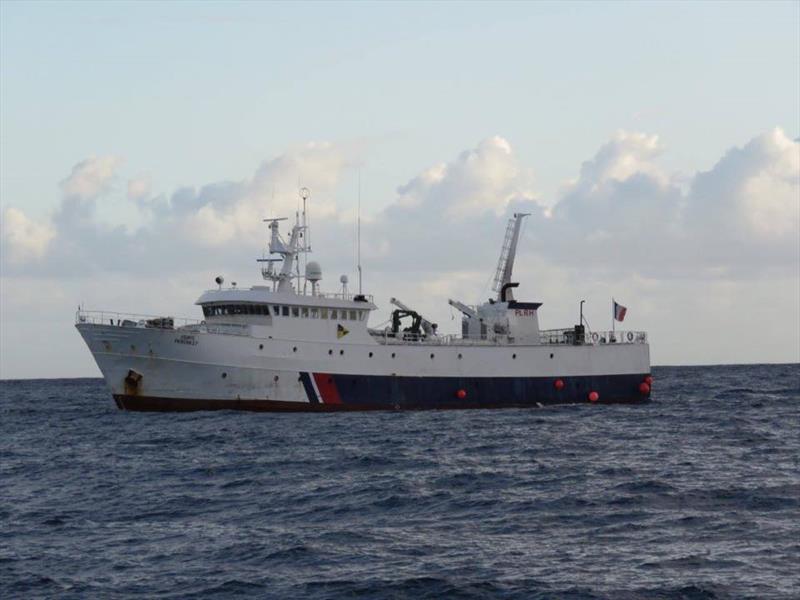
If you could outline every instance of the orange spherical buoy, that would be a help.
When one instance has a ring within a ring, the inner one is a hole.
[[[463,389],[459,389],[456,393],[457,398],[462,400],[466,398],[467,396],[467,392]]]
[[[653,379],[652,376],[649,375],[644,378],[644,382],[649,386],[652,386]]]
[[[564,380],[558,379],[554,382],[554,385],[555,389],[559,391],[563,389],[565,385],[563,381]]]
[[[591,391],[588,396],[589,401],[593,403],[598,401],[600,396],[599,395],[596,391]]]
[[[645,381],[646,382],[642,382],[639,386],[639,391],[642,395],[646,395],[649,394],[651,389],[649,384]]]

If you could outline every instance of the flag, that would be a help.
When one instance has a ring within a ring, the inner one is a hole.
[[[623,322],[626,315],[627,308],[619,304],[614,300],[612,298],[613,306],[613,317],[616,321]]]
[[[349,330],[344,327],[340,324],[337,324],[337,338],[341,338],[348,334]]]

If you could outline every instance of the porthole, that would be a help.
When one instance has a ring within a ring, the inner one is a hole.
[[[342,348],[339,353],[341,355],[345,354],[344,353],[344,351]]]
[[[279,381],[279,376],[277,375],[274,376],[274,380],[275,382]]]
[[[131,351],[134,352],[136,351],[136,346],[132,344],[130,347]]]
[[[369,352],[369,355],[368,355],[371,359],[373,356],[373,352]]]
[[[431,359],[434,359],[434,353],[431,353],[430,356]]]
[[[228,378],[227,377],[227,373],[225,372],[224,371],[221,375],[222,379]]]
[[[263,350],[263,346],[264,348],[263,344],[259,344],[259,350]]]
[[[297,346],[293,347],[293,352],[297,353],[295,352],[297,352],[297,347],[295,347]]]
[[[459,360],[463,358],[461,353],[459,353],[457,357]]]
[[[333,354],[333,350],[331,349],[329,349],[328,352],[329,355],[332,355]]]
[[[552,353],[550,353],[550,359],[553,359],[554,358],[554,354]]]
[[[516,359],[517,357],[517,355],[516,354],[512,354],[512,359]]]
[[[393,352],[391,355],[391,359],[392,358],[394,359],[396,356],[395,352],[394,354]]]

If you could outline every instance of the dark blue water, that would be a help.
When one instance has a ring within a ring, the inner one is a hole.
[[[147,414],[118,411],[101,380],[0,381],[0,597],[123,598],[291,597],[296,598],[691,598],[800,598],[800,365],[655,368],[655,401],[643,406],[570,406],[525,410],[336,414],[266,414],[234,413]]]

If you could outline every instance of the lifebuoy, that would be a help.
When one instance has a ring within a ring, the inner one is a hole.
[[[630,342],[632,342],[634,338],[634,336],[633,332],[628,332],[627,335],[627,340]]]
[[[597,334],[596,332],[592,334],[592,340],[595,342],[597,342],[599,338],[598,332]]]

